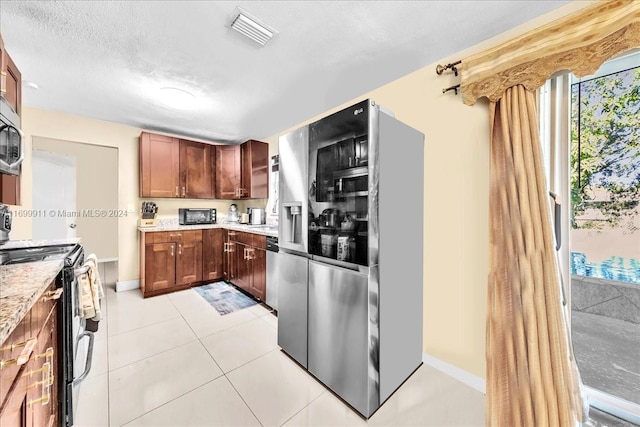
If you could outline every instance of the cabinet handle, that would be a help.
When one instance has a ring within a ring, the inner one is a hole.
[[[223,246],[223,252],[228,252],[227,247],[227,243],[224,243]]]
[[[45,357],[53,357],[54,353],[54,349],[52,347],[48,347],[45,352],[37,355],[36,354],[35,359],[37,359]]]
[[[0,370],[5,366],[13,364],[20,366],[26,364],[30,357],[37,343],[37,338],[32,338],[20,344],[15,344],[8,347],[12,350],[18,347],[24,347],[18,357],[13,359],[4,360],[0,360]]]
[[[44,363],[42,368],[30,372],[29,374],[32,375],[33,373],[42,372],[42,380],[36,382],[27,388],[34,387],[40,385],[42,386],[42,396],[36,399],[30,400],[27,402],[27,406],[31,407],[39,402],[43,406],[50,404],[51,388],[53,384],[53,377],[51,373],[51,366],[49,362]]]
[[[171,249],[171,257],[174,257],[174,247],[172,244]]]
[[[32,370],[24,373],[23,372],[22,377],[31,377],[37,374],[42,373],[48,373],[50,370],[50,363],[46,361],[41,368]]]
[[[180,187],[176,186],[175,195],[177,197],[179,197],[179,188]]]
[[[182,197],[185,197],[186,193],[185,187],[183,185],[182,190]]]
[[[180,243],[178,246],[178,255],[182,255],[182,246]]]
[[[60,299],[61,296],[63,292],[63,288],[59,288],[54,291],[51,291],[47,292],[47,293],[43,299],[43,301],[56,300]]]

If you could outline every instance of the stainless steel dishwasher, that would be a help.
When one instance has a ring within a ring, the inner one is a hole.
[[[266,236],[266,269],[266,303],[272,308],[277,311],[278,309],[278,286],[280,271],[280,258],[278,241],[278,237]]]

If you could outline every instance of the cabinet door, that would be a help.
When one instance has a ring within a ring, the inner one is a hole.
[[[179,167],[179,141],[175,138],[143,132],[140,137],[140,197],[148,197],[175,198],[180,196]]]
[[[224,229],[223,234],[224,247],[223,249],[224,253],[223,260],[223,274],[222,276],[224,280],[231,282],[235,279],[236,273],[235,251],[237,250],[235,243],[231,241],[230,231]]]
[[[6,76],[5,53],[4,44],[1,34],[0,37],[0,95],[4,96],[4,94],[6,91]]]
[[[176,277],[176,263],[175,259],[176,253],[175,251],[176,247],[176,243],[158,243],[156,244],[147,244],[145,250],[145,289],[148,291],[155,291],[170,288],[175,285]]]
[[[244,198],[268,198],[268,187],[269,167],[268,144],[258,141],[250,140],[242,144],[241,148],[242,166],[241,193]]]
[[[215,147],[216,152],[215,156],[216,160],[215,172],[216,176],[215,184],[216,198],[221,199],[234,199],[239,198],[241,166],[241,147],[237,145],[219,145]]]
[[[21,74],[17,67],[9,55],[4,51],[5,70],[3,70],[6,74],[3,78],[5,82],[3,89],[6,90],[2,95],[17,115],[21,115]]]
[[[202,241],[187,241],[177,244],[176,281],[178,286],[202,281],[203,264],[202,263]]]
[[[184,198],[213,198],[212,184],[211,145],[185,140],[180,140],[180,153],[179,157],[180,167],[180,196]]]
[[[4,174],[0,174],[0,203],[11,205],[20,205],[20,176],[8,175]]]
[[[38,337],[37,351],[32,354],[26,373],[32,373],[26,377],[29,384],[27,393],[28,399],[32,403],[31,407],[34,426],[50,426],[57,425],[56,420],[58,413],[58,393],[57,380],[59,376],[57,360],[58,353],[57,342],[57,313],[53,309]]]
[[[249,247],[245,245],[240,243],[236,243],[236,250],[235,254],[237,274],[233,283],[244,290],[250,293],[250,285],[251,278],[250,263],[247,257],[247,252]]]
[[[224,234],[222,229],[209,229],[207,230],[203,230],[203,247],[202,251],[203,255],[203,274],[202,281],[208,281],[215,280],[223,277],[223,260]]]
[[[9,393],[0,413],[0,425],[3,427],[32,427],[32,410],[28,407],[27,396],[27,377],[17,377],[13,390]]]
[[[253,296],[263,301],[266,301],[266,251],[261,249],[251,248],[250,251],[252,276],[250,292]]]

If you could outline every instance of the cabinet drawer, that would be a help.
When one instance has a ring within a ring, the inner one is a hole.
[[[253,234],[244,232],[237,232],[236,239],[237,242],[242,243],[249,246],[253,245]]]
[[[0,370],[0,405],[1,407],[18,373],[23,366],[13,362],[25,349],[26,340],[33,339],[36,335],[31,333],[31,313],[29,312],[21,322],[16,327],[6,340],[0,347],[0,360],[6,363]]]
[[[151,233],[145,233],[145,244],[162,243],[164,243],[168,241],[168,232],[153,232]]]
[[[148,236],[145,237],[145,244],[164,243],[179,243],[189,241],[202,241],[202,230],[188,230],[184,231],[175,231],[159,232],[147,233]]]
[[[190,230],[186,231],[182,231],[182,241],[202,241],[202,230]]]
[[[31,329],[33,336],[38,336],[47,319],[54,308],[57,301],[56,297],[59,299],[62,295],[57,293],[56,284],[55,279],[45,290],[40,297],[34,304],[31,310]]]
[[[263,235],[253,234],[253,246],[257,247],[257,248],[265,250],[266,248],[266,236]]]

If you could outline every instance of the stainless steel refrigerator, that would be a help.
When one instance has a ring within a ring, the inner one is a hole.
[[[421,365],[422,353],[424,135],[399,121],[370,99],[361,102],[280,137],[279,241],[281,260],[278,301],[279,312],[278,343],[285,352],[365,417],[369,417]]]

